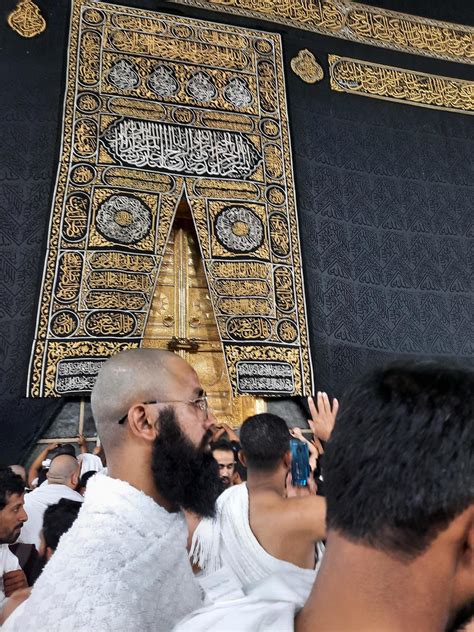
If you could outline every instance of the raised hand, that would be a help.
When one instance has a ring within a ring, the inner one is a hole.
[[[326,442],[329,439],[334,426],[339,406],[338,400],[335,397],[331,406],[328,396],[325,392],[317,392],[317,404],[312,397],[308,397],[308,402],[311,414],[311,418],[308,423],[316,438]]]

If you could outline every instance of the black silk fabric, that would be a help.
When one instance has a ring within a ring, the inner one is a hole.
[[[398,67],[472,80],[474,72],[469,66],[395,52],[295,30],[279,25],[149,0],[130,0],[118,3],[276,32],[282,35],[308,317],[316,387],[339,397],[350,380],[365,370],[401,358],[438,358],[470,364],[473,356],[472,297],[472,222],[474,191],[474,117],[330,91],[326,56],[331,53]],[[36,316],[51,205],[58,161],[70,7],[68,0],[37,1],[47,22],[46,32],[29,41],[18,36],[6,25],[6,17],[17,1],[5,0],[0,10],[0,254],[1,281],[0,318],[1,385],[0,463],[18,462],[64,402],[60,399],[26,399],[26,379]],[[325,79],[315,85],[306,84],[290,70],[290,61],[303,47],[313,52],[325,71]],[[457,4],[434,3],[432,17],[468,24],[473,17],[456,10]],[[427,14],[426,3],[420,3],[420,14]],[[416,14],[416,1],[409,8]]]

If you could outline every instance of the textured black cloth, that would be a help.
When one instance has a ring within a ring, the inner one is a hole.
[[[474,198],[473,119],[469,116],[387,102],[330,91],[326,55],[332,53],[441,75],[472,79],[472,67],[352,43],[255,20],[202,11],[154,0],[126,0],[123,4],[282,33],[308,313],[316,387],[339,396],[350,379],[365,370],[398,357],[438,357],[470,362],[473,354],[472,278],[472,202]],[[1,272],[0,296],[0,462],[17,462],[60,407],[62,401],[24,399],[59,151],[70,5],[68,0],[37,1],[47,21],[47,31],[30,41],[19,37],[5,23],[17,0],[4,0],[0,12],[0,263]],[[459,23],[472,23],[472,9],[456,3],[418,1],[399,8]],[[290,69],[290,60],[302,48],[311,49],[325,69],[325,80],[315,85],[304,84]],[[383,6],[394,9],[396,0],[386,1]]]

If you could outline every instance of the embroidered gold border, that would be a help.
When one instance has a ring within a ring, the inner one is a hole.
[[[101,363],[116,350],[140,346],[157,276],[173,217],[182,195],[186,195],[194,219],[226,362],[235,394],[305,395],[313,391],[287,107],[280,35],[89,0],[74,0],[72,9],[62,141],[35,336],[30,364],[28,394],[33,397],[66,395],[90,390]],[[155,149],[151,156],[175,157],[174,149],[184,142],[183,162],[154,162],[145,146],[145,169],[141,160],[128,161],[122,154],[122,143],[108,142],[111,128],[124,140],[143,130]],[[147,221],[118,212],[104,229],[104,208],[116,197],[125,196],[148,217]],[[252,235],[251,249],[232,245],[225,222],[233,222],[232,235]],[[158,83],[151,93],[150,76],[164,66],[176,85]],[[127,240],[109,229],[132,224],[146,229]],[[126,67],[119,83],[111,80],[112,68]],[[213,139],[221,141],[218,160],[204,148],[217,146]]]
[[[171,0],[175,3],[250,17],[274,22],[301,29],[362,43],[404,52],[471,64],[474,64],[474,28],[449,22],[438,21],[343,0],[280,0],[276,1],[264,0]]]
[[[330,85],[332,90],[398,102],[413,105],[467,114],[474,114],[474,82],[434,75],[333,55],[328,55],[330,78]]]

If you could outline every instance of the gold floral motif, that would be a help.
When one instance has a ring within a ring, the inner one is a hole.
[[[19,0],[16,7],[8,16],[7,20],[10,27],[21,36],[25,38],[31,38],[36,36],[43,32],[46,28],[46,22],[42,15],[41,15],[39,7],[31,0]]]
[[[474,29],[471,27],[419,17],[357,3],[350,0],[282,0],[276,2],[265,0],[171,0],[175,3],[231,13],[260,19],[269,20],[289,26],[371,45],[448,60],[472,63],[474,59]]]
[[[322,67],[318,64],[314,55],[307,48],[299,51],[298,55],[291,60],[291,67],[294,73],[307,83],[313,84],[323,79],[324,75]]]
[[[474,113],[474,82],[439,76],[403,69],[381,65],[360,60],[329,55],[330,73],[330,85],[333,90],[399,102],[406,104],[458,112],[463,113]]]

